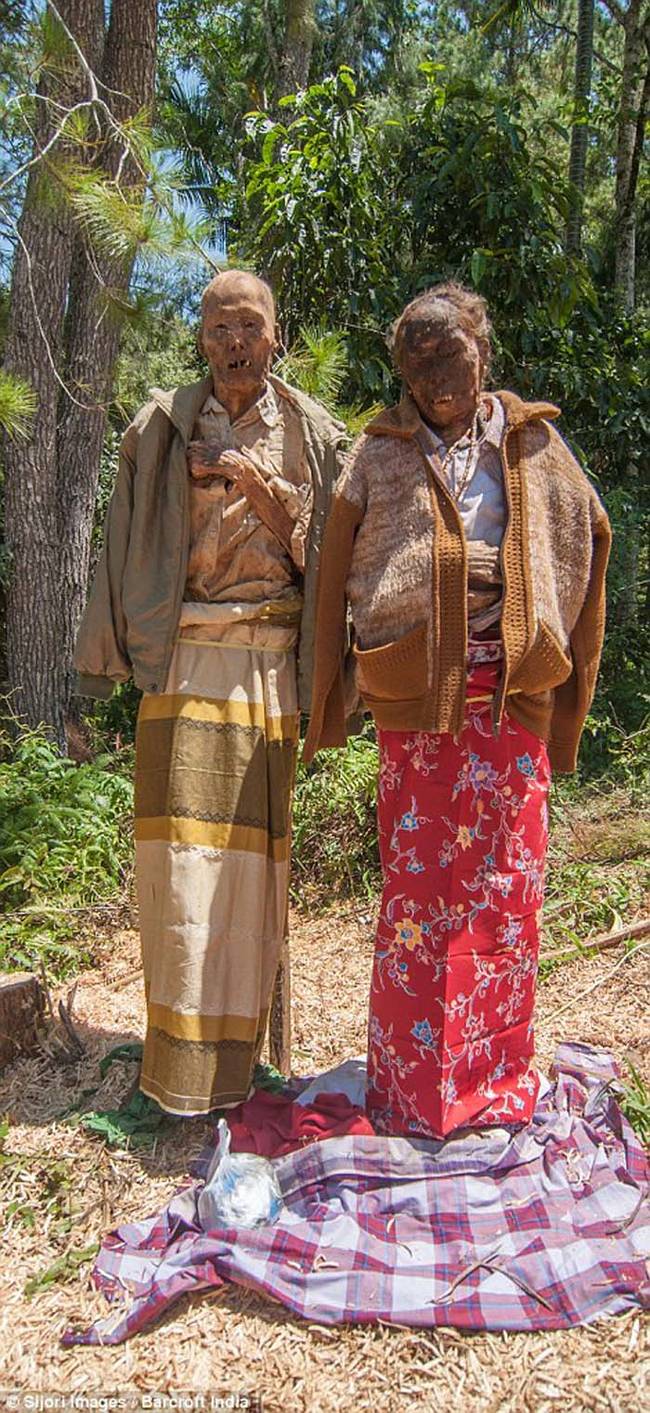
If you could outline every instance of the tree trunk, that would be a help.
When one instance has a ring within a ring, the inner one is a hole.
[[[315,20],[315,0],[285,0],[285,30],[283,48],[280,56],[278,92],[279,99],[307,87],[316,25]]]
[[[38,409],[30,441],[4,441],[6,538],[9,561],[9,582],[7,592],[7,675],[12,708],[34,726],[44,722],[53,729],[60,744],[65,740],[61,706],[61,662],[58,637],[59,574],[60,545],[56,510],[58,483],[56,452],[58,385],[54,370],[62,366],[62,338],[74,241],[72,217],[64,203],[44,199],[45,175],[40,164],[32,168],[19,227],[10,298],[10,325],[5,358],[6,369],[29,382],[38,394]],[[104,35],[102,0],[60,0],[59,13],[93,66],[100,62]],[[88,84],[75,58],[70,57],[62,83],[57,84],[56,99],[67,107],[87,95]],[[56,128],[45,101],[38,103],[35,153],[41,150]],[[39,90],[42,100],[48,99],[50,89],[47,79]]]
[[[91,259],[63,201],[52,211],[52,184],[48,183],[48,203],[39,202],[38,189],[47,177],[40,164],[33,169],[20,226],[21,243],[15,261],[11,298],[11,331],[7,351],[6,367],[34,385],[40,402],[30,443],[6,443],[6,538],[10,557],[10,580],[7,601],[7,670],[13,707],[32,727],[44,722],[65,749],[65,719],[71,699],[73,644],[86,594],[89,550],[107,404],[119,341],[118,325],[107,305],[106,290],[126,292],[131,264],[105,259],[95,251]],[[57,8],[94,72],[103,80],[114,116],[122,120],[153,101],[156,0],[113,0],[109,29],[106,35],[103,0],[58,0]],[[68,104],[88,95],[88,81],[77,62],[64,97],[57,86],[57,100]],[[116,175],[121,154],[105,140],[97,159],[109,174]],[[138,182],[138,174],[126,165],[120,173],[120,187]],[[53,129],[48,125],[37,136],[38,150]]]
[[[61,394],[57,450],[59,473],[59,516],[61,543],[59,615],[59,643],[63,666],[62,707],[65,717],[71,714],[73,686],[72,654],[87,591],[91,536],[107,410],[119,348],[120,330],[115,299],[127,293],[134,260],[111,260],[95,251],[92,263],[79,239],[71,271],[69,304],[65,332],[67,377],[78,403]],[[111,110],[120,122],[153,104],[155,76],[156,0],[113,0],[101,80],[115,92]],[[98,160],[110,176],[117,175],[121,154],[115,141],[107,142]],[[120,172],[120,189],[137,188],[143,180],[133,162],[127,161]]]
[[[26,973],[14,972],[9,974],[0,974],[0,1071],[21,1056],[33,1054],[37,1046],[45,1008],[45,994],[41,983],[36,976]]]
[[[650,101],[650,7],[647,0],[631,0],[625,11],[620,4],[609,4],[608,8],[624,29],[624,49],[616,160],[615,211],[615,288],[626,308],[632,312],[636,301],[636,196],[640,162],[643,149],[645,123]],[[639,493],[639,466],[632,461],[628,467],[626,482],[634,507],[620,555],[622,566],[621,584],[625,586],[615,605],[615,620],[628,629],[638,622],[640,605],[639,574],[641,547]]]
[[[636,194],[640,162],[643,147],[645,122],[650,100],[650,65],[648,59],[648,49],[650,42],[650,13],[644,0],[632,0],[623,19],[625,39],[616,161],[615,216],[615,286],[627,308],[631,310],[635,307],[636,207]]]
[[[589,125],[590,97],[593,57],[594,0],[579,0],[575,66],[574,103],[569,164],[569,181],[570,185],[569,208],[566,237],[566,248],[568,253],[580,254],[584,200],[586,164],[589,135]]]

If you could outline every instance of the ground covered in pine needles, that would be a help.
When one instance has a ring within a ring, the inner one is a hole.
[[[3,1243],[0,1283],[0,1388],[85,1393],[195,1391],[256,1396],[266,1413],[389,1413],[406,1408],[501,1413],[533,1411],[645,1413],[650,1401],[650,1325],[636,1314],[569,1332],[491,1335],[385,1327],[324,1327],[299,1321],[281,1307],[234,1286],[181,1301],[158,1326],[121,1347],[61,1349],[58,1338],[69,1324],[88,1323],[107,1308],[89,1281],[91,1259],[104,1231],[126,1220],[140,1218],[164,1204],[205,1142],[210,1127],[203,1119],[179,1123],[144,1149],[117,1150],[79,1124],[78,1110],[115,1108],[131,1088],[138,1070],[128,1059],[111,1064],[102,1081],[98,1064],[109,1049],[142,1036],[143,1006],[137,934],[128,927],[99,942],[95,967],[79,976],[71,1014],[82,1051],[58,1019],[50,1023],[44,1049],[34,1058],[20,1060],[0,1078],[0,1113],[7,1115],[0,1147],[0,1196]],[[364,1050],[367,996],[373,948],[373,916],[363,905],[292,920],[293,1066],[296,1073],[313,1073]],[[650,1081],[650,1030],[647,1004],[650,948],[638,946],[633,953],[619,947],[559,965],[539,986],[537,1035],[540,1063],[548,1068],[557,1042],[568,1039],[604,1046]]]

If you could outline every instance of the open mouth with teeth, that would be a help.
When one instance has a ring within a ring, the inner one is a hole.
[[[433,401],[435,405],[445,404],[450,403],[454,400],[454,395],[449,392],[448,394],[440,395],[434,398]]]
[[[251,367],[251,359],[241,358],[230,361],[227,366],[229,371],[233,371]]]

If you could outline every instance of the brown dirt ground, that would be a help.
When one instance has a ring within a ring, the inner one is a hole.
[[[147,1214],[163,1204],[204,1142],[209,1127],[203,1120],[188,1120],[147,1154],[109,1151],[98,1138],[63,1123],[61,1116],[83,1089],[98,1084],[97,1060],[119,1042],[142,1034],[143,1008],[136,933],[126,930],[99,943],[96,969],[81,975],[74,1000],[74,1019],[86,1051],[80,1060],[63,1059],[50,1039],[50,1051],[17,1062],[0,1081],[0,1112],[10,1116],[7,1152],[54,1157],[69,1164],[78,1216],[70,1238],[56,1233],[54,1216],[29,1229],[7,1201],[28,1203],[41,1179],[37,1162],[27,1163],[6,1195],[0,1285],[0,1387],[59,1392],[197,1392],[257,1394],[266,1413],[387,1413],[412,1407],[437,1413],[460,1409],[485,1413],[596,1413],[645,1413],[650,1406],[649,1324],[633,1312],[615,1320],[556,1334],[466,1335],[454,1330],[423,1331],[382,1326],[325,1328],[301,1322],[279,1306],[235,1287],[181,1301],[156,1328],[117,1348],[60,1348],[59,1335],[69,1323],[88,1322],[106,1309],[102,1298],[90,1287],[87,1265],[66,1283],[49,1286],[29,1301],[23,1293],[26,1278],[43,1271],[70,1246],[84,1247],[97,1240],[108,1227]],[[364,1050],[367,994],[372,955],[372,917],[351,907],[308,921],[298,915],[293,924],[293,1067],[298,1074],[316,1071]],[[619,948],[565,965],[539,988],[537,1033],[540,1062],[547,1068],[559,1039],[585,1040],[629,1059],[650,1079],[648,991],[650,948],[627,956]],[[99,1108],[119,1102],[133,1081],[133,1065],[114,1063],[93,1103]]]

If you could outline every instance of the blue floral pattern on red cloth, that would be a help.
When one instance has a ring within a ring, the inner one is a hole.
[[[538,916],[542,904],[548,828],[547,801],[550,773],[545,744],[506,715],[498,738],[492,735],[489,700],[472,700],[470,680],[466,726],[458,742],[448,735],[380,731],[379,828],[384,887],[377,933],[370,1002],[368,1113],[378,1132],[442,1137],[460,1125],[526,1123],[533,1113],[539,1085],[533,1059],[533,1017],[538,951]],[[482,667],[482,681],[498,671],[495,660]]]

